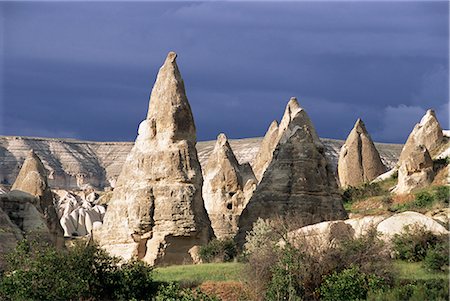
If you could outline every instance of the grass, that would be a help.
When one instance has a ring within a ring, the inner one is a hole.
[[[445,272],[434,272],[428,271],[422,267],[422,262],[416,262],[394,261],[394,268],[398,271],[398,275],[400,279],[415,280],[434,280],[438,279],[449,280],[449,274]]]
[[[243,268],[243,264],[231,262],[233,263],[209,263],[194,265],[181,265],[157,268],[155,270],[155,280],[165,282],[197,283],[202,283],[206,281],[241,281],[241,273]]]

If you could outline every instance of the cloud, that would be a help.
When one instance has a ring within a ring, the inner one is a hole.
[[[418,123],[426,112],[426,109],[419,106],[408,106],[403,104],[398,106],[389,106],[385,108],[383,116],[381,122],[382,126],[381,130],[374,133],[373,136],[376,141],[383,142],[393,142],[404,143],[412,130],[417,122]]]

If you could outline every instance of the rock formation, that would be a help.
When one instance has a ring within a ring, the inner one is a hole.
[[[253,223],[260,217],[264,219],[282,217],[292,220],[292,224],[302,226],[327,220],[342,219],[347,217],[339,194],[332,170],[324,154],[324,149],[307,114],[298,104],[296,99],[292,98],[289,102],[280,125],[282,132],[273,154],[273,158],[263,175],[261,180],[249,202],[243,211],[239,221],[239,231],[236,239],[239,244],[244,244],[246,232],[251,230]]]
[[[237,232],[237,225],[239,217],[253,191],[252,183],[256,185],[256,180],[251,169],[246,171],[238,162],[225,135],[221,133],[217,138],[215,147],[209,158],[203,171],[204,175],[203,196],[205,207],[208,213],[215,236],[219,239],[234,237]]]
[[[12,186],[10,192],[1,196],[0,206],[20,228],[25,232],[27,237],[30,238],[39,236],[39,239],[47,239],[58,247],[63,247],[64,243],[62,230],[55,209],[53,201],[53,195],[47,183],[47,173],[39,157],[32,151],[30,151],[21,169],[15,182]]]
[[[341,187],[353,186],[357,186],[365,182],[368,182],[387,171],[382,162],[379,154],[362,120],[358,119],[355,124],[340,152],[338,164],[338,174]]]
[[[95,193],[90,194],[81,199],[72,193],[66,192],[58,201],[57,207],[58,209],[58,216],[60,220],[60,223],[64,231],[64,237],[77,236],[83,236],[91,234],[95,223],[102,223],[104,215],[106,211],[105,207],[95,204],[96,198]]]
[[[19,228],[13,223],[11,221],[8,215],[0,208],[0,271],[4,264],[4,258],[3,256],[12,251],[16,246],[18,241],[22,240],[23,236]]]
[[[405,159],[409,157],[409,153],[414,150],[415,146],[424,145],[429,152],[433,152],[440,147],[443,142],[444,138],[442,129],[439,123],[433,110],[429,109],[418,124],[416,124],[413,130],[409,136],[404,146],[400,155],[398,165],[400,166]]]
[[[186,96],[183,82],[176,61],[176,53],[170,52],[159,72],[151,94],[147,118],[140,124],[135,144],[127,158],[119,177],[105,216],[103,225],[99,228],[94,228],[94,239],[111,254],[120,256],[126,260],[133,258],[141,259],[151,264],[179,264],[193,261],[189,251],[196,247],[207,243],[212,235],[212,229],[202,200],[202,186],[203,180],[195,146],[196,142],[196,132],[191,109]]]
[[[433,162],[428,151],[425,146],[422,145],[416,146],[408,150],[408,156],[402,159],[398,174],[398,183],[394,191],[397,194],[408,193],[414,189],[426,186],[432,183],[434,177]]]
[[[0,184],[11,185],[15,181],[23,161],[26,157],[29,150],[34,149],[48,171],[48,184],[52,189],[71,190],[79,190],[88,185],[100,188],[114,187],[126,158],[135,142],[99,142],[65,139],[7,136],[0,136]],[[229,141],[234,153],[240,164],[249,163],[253,164],[263,138],[245,138],[243,139],[230,139]],[[395,144],[375,143],[385,165],[392,169],[396,164],[403,145]],[[325,148],[325,153],[335,171],[337,166],[339,151],[345,141],[340,140],[321,138]],[[196,144],[198,158],[203,169],[216,141],[203,141]],[[83,184],[81,188],[76,184],[82,180]]]
[[[260,181],[264,172],[271,161],[273,156],[273,152],[277,144],[279,137],[279,130],[278,123],[275,119],[269,127],[262,141],[258,152],[255,158],[253,165],[253,169],[258,182]]]

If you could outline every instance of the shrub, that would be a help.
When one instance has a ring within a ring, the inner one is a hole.
[[[0,299],[11,300],[99,300],[107,299],[118,300],[128,300],[132,299],[149,300],[156,292],[156,286],[152,280],[152,268],[141,262],[133,262],[119,266],[118,259],[109,256],[102,250],[96,246],[83,246],[79,245],[68,251],[64,252],[49,246],[37,248],[35,244],[22,241],[12,253],[7,258],[8,264],[5,272],[0,281]]]
[[[434,280],[425,280],[403,283],[399,283],[394,287],[390,289],[371,291],[368,292],[367,301],[392,301],[405,300],[418,301],[431,300],[435,301],[440,300],[444,301],[449,300],[449,286],[448,281],[432,279]]]
[[[426,269],[436,271],[442,270],[446,266],[448,266],[449,254],[449,240],[445,238],[440,240],[437,244],[429,248],[426,253],[423,264]]]
[[[450,194],[450,187],[448,186],[438,186],[437,188],[436,186],[435,197],[436,201],[441,202],[448,205],[449,204]]]
[[[194,291],[188,288],[183,288],[185,289],[180,288],[179,284],[175,283],[168,283],[160,286],[157,294],[154,300],[157,301],[219,301],[219,299],[215,297],[211,297],[205,294],[198,289]]]
[[[344,204],[345,203],[351,203],[355,201],[363,199],[374,196],[378,196],[386,192],[387,191],[383,190],[379,183],[364,183],[363,185],[356,187],[350,186],[344,190],[342,196]]]
[[[303,257],[300,251],[289,245],[284,248],[285,249],[280,250],[281,254],[280,258],[276,264],[271,269],[271,277],[266,294],[266,300],[288,300],[293,301],[302,299],[299,297],[303,295],[303,289],[299,278],[301,277],[302,261]]]
[[[406,226],[401,234],[395,235],[392,241],[393,245],[393,249],[395,258],[412,262],[416,262],[421,261],[424,259],[428,249],[433,246],[434,246],[439,242],[439,238],[429,231],[424,228],[417,225],[412,226]]]
[[[355,266],[351,266],[350,268],[345,269],[340,272],[335,272],[332,274],[325,277],[320,287],[321,299],[333,301],[336,300],[365,300],[367,297],[367,293],[371,290],[379,290],[384,288],[384,280],[376,275],[362,273],[359,268]]]
[[[237,250],[235,242],[231,239],[219,240],[215,239],[211,241],[206,245],[201,247],[199,253],[200,257],[203,262],[228,262],[234,259],[237,254]]]
[[[432,196],[429,192],[423,191],[425,192],[420,192],[415,195],[415,199],[413,203],[414,206],[420,208],[428,207],[429,206],[434,203],[435,200],[433,194]]]

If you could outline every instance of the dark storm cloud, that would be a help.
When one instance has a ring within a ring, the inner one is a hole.
[[[4,92],[3,134],[18,135],[65,136],[99,140],[134,140],[138,123],[145,117],[149,93],[159,67],[168,51],[175,49],[196,121],[199,140],[214,139],[220,131],[231,137],[262,136],[272,120],[280,118],[290,96],[297,96],[310,115],[322,137],[345,138],[357,118],[362,117],[373,137],[379,141],[402,142],[427,108],[434,106],[444,126],[448,128],[448,2],[365,2],[168,2],[115,2],[89,3],[38,2],[4,3],[0,4],[4,25],[4,46],[3,50]]]

